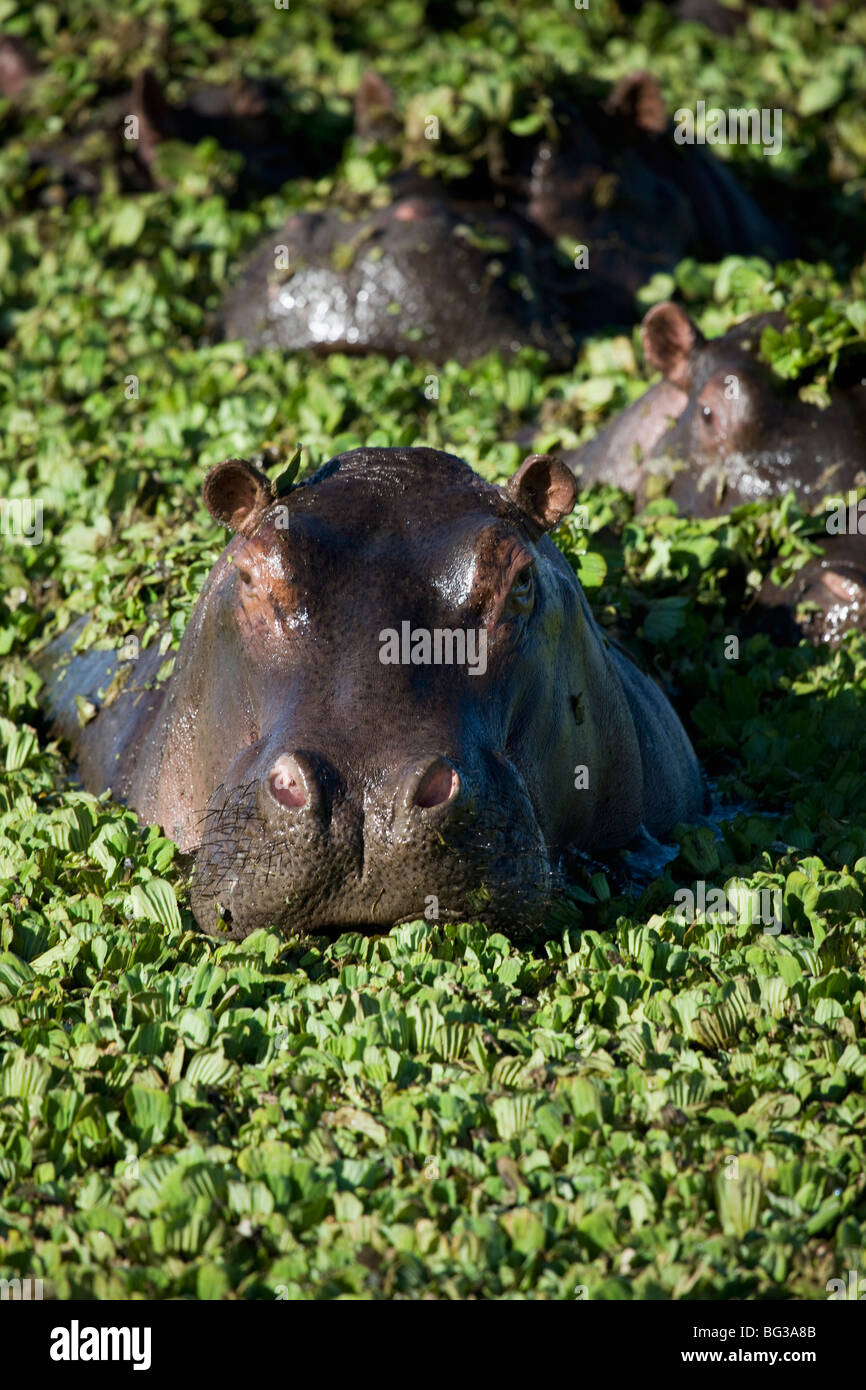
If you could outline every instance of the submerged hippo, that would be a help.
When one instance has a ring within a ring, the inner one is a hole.
[[[765,326],[783,327],[784,314],[767,314],[754,317],[709,342],[680,306],[669,302],[653,307],[643,321],[641,332],[647,364],[663,373],[663,378],[576,452],[565,455],[583,486],[606,481],[634,494],[640,506],[663,488],[685,515],[716,516],[742,503],[777,497],[794,488],[806,510],[820,510],[822,497],[866,484],[866,393],[862,384],[832,389],[830,404],[823,410],[799,400],[795,384],[779,379],[759,357],[760,336]],[[833,643],[849,628],[866,629],[866,536],[859,533],[828,538],[823,556],[807,562],[790,585],[780,588],[767,579],[757,598],[757,616],[777,637]]]
[[[237,78],[229,84],[191,87],[180,104],[169,102],[153,70],[138,71],[128,92],[89,104],[87,112],[73,113],[66,128],[36,137],[27,147],[29,189],[39,202],[67,202],[78,196],[98,197],[109,169],[123,191],[135,193],[170,187],[173,181],[172,164],[160,165],[159,151],[168,141],[194,145],[208,139],[237,157],[238,175],[220,172],[221,185],[237,203],[275,190],[291,179],[322,172],[335,161],[350,129],[349,122],[333,116],[320,101],[312,112],[298,108],[276,80]],[[38,104],[38,90],[31,91],[40,73],[25,48],[15,40],[0,38],[0,95],[9,97],[24,115]]]
[[[239,77],[229,84],[196,86],[189,90],[182,104],[169,103],[154,72],[148,68],[136,76],[132,88],[130,109],[140,116],[142,155],[156,184],[166,182],[154,170],[154,154],[163,141],[179,141],[194,146],[205,138],[240,156],[241,166],[236,188],[242,200],[277,190],[290,179],[320,173],[335,161],[349,124],[328,114],[320,101],[312,110],[297,110],[290,95],[277,80]]]
[[[766,327],[783,328],[784,314],[762,314],[740,324],[718,339],[707,341],[682,307],[667,301],[653,307],[642,322],[641,335],[648,366],[663,373],[663,379],[567,459],[585,486],[600,480],[620,486],[643,502],[663,486],[685,515],[714,516],[743,503],[779,496],[794,488],[807,507],[817,506],[824,495],[866,483],[866,393],[862,385],[831,391],[830,406],[822,409],[798,399],[797,383],[781,380],[759,356],[761,334]]]
[[[808,560],[786,586],[775,585],[768,576],[756,596],[754,615],[758,627],[768,631],[779,641],[796,641],[802,635],[815,644],[835,645],[848,630],[866,631],[866,534],[855,533],[830,537],[824,546],[822,555]]]
[[[381,927],[422,916],[435,899],[441,919],[481,918],[518,936],[540,921],[560,878],[559,857],[569,847],[621,847],[643,827],[656,836],[702,812],[702,777],[684,729],[659,688],[603,638],[571,568],[546,535],[574,505],[574,478],[558,459],[533,454],[503,488],[486,483],[457,457],[426,448],[362,448],[339,456],[281,497],[249,462],[229,459],[207,475],[203,499],[212,516],[236,532],[202,588],[167,684],[151,686],[159,654],[145,651],[128,686],[81,729],[75,717],[75,694],[97,699],[117,662],[108,652],[75,658],[46,696],[56,729],[69,737],[86,787],[111,791],[196,854],[192,903],[201,926],[239,938],[267,924],[298,932]]]
[[[789,254],[792,243],[739,187],[723,164],[698,147],[677,145],[658,83],[649,73],[631,73],[599,100],[597,90],[574,90],[573,79],[560,79],[550,92],[551,117],[543,139],[508,137],[492,126],[468,177],[446,183],[429,174],[430,143],[407,130],[403,169],[389,181],[392,205],[366,212],[302,211],[264,239],[243,265],[219,313],[219,335],[242,339],[254,347],[295,350],[401,353],[434,361],[469,361],[495,348],[507,354],[526,344],[544,349],[556,367],[572,362],[580,338],[607,325],[635,322],[635,292],[657,271],[670,270],[688,254],[712,260],[729,253]],[[396,138],[396,97],[375,73],[367,73],[360,84],[355,105],[355,130],[361,138]]]
[[[530,345],[546,351],[554,364],[564,367],[573,359],[573,340],[561,318],[555,296],[546,292],[538,273],[541,239],[522,218],[489,205],[463,205],[438,188],[419,185],[424,191],[401,196],[386,208],[353,220],[337,212],[297,213],[253,255],[222,310],[220,332],[227,339],[243,339],[254,347],[358,353],[374,351],[444,361],[451,356],[464,363],[495,349],[509,353]]]
[[[671,272],[687,255],[710,261],[732,254],[790,255],[795,244],[739,185],[728,167],[704,148],[676,143],[672,121],[658,82],[651,72],[635,71],[618,82],[600,104],[578,103],[562,95],[555,101],[556,139],[546,136],[534,146],[527,177],[517,182],[518,204],[530,221],[555,241],[587,249],[586,268],[572,274],[573,291],[585,299],[593,292],[607,300],[607,322],[634,321],[634,295],[656,272]],[[621,312],[625,293],[628,313]]]
[[[665,0],[676,20],[702,23],[717,34],[731,36],[746,23],[751,13],[758,9],[783,10],[792,11],[800,8],[801,0],[759,0],[758,4],[749,0],[740,0],[736,5],[726,3],[726,0]],[[823,12],[830,9],[838,0],[809,0],[813,8]],[[631,0],[626,12],[635,13],[639,11],[645,0]]]

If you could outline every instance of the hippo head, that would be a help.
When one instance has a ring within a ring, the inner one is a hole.
[[[183,639],[156,743],[161,745],[134,803],[196,855],[192,902],[199,923],[214,931],[222,919],[235,937],[267,924],[302,932],[385,926],[423,916],[447,920],[478,916],[520,931],[541,920],[556,877],[556,850],[567,842],[624,843],[641,820],[640,755],[621,687],[574,574],[545,534],[572,508],[575,483],[558,459],[531,455],[504,488],[487,484],[456,457],[426,448],[362,448],[340,456],[279,497],[265,476],[245,461],[231,460],[210,471],[203,492],[210,513],[237,533],[211,572]],[[576,790],[576,765],[591,767],[592,790]]]
[[[703,514],[721,504],[755,501],[794,489],[806,499],[852,484],[864,460],[864,419],[854,393],[836,391],[824,411],[799,399],[796,382],[782,381],[760,357],[761,334],[768,326],[781,330],[785,325],[784,314],[757,315],[715,340],[707,341],[680,305],[668,302],[653,306],[640,328],[646,359],[680,394],[678,416],[673,427],[662,434],[652,452],[655,457],[688,465],[676,472],[670,492],[682,509]]]

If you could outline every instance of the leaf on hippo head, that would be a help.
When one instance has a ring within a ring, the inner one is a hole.
[[[284,470],[277,477],[273,482],[274,495],[278,498],[287,495],[293,488],[300,466],[301,455],[303,446],[299,445],[295,453]]]

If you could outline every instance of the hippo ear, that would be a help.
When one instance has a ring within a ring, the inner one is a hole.
[[[214,518],[230,529],[251,536],[274,501],[270,479],[247,460],[231,459],[212,467],[203,484],[203,502]]]
[[[507,495],[542,532],[552,530],[571,510],[575,502],[577,487],[574,477],[566,465],[557,457],[545,455],[529,455],[506,485]]]
[[[375,70],[369,69],[363,73],[356,91],[354,101],[354,124],[356,135],[374,135],[378,129],[395,121],[396,113],[396,99],[392,88]]]
[[[639,130],[649,135],[661,135],[667,128],[669,120],[666,104],[658,81],[652,74],[645,71],[635,71],[623,78],[612,90],[605,101],[603,109],[608,116],[621,118],[628,121]]]
[[[177,133],[177,124],[174,113],[166,100],[158,80],[152,69],[146,68],[139,72],[134,78],[131,96],[131,111],[139,118],[139,155],[147,166],[152,162],[157,147],[162,140],[174,138]]]
[[[645,317],[641,326],[641,336],[647,363],[656,370],[660,370],[671,383],[685,391],[689,389],[691,369],[691,356],[694,350],[706,343],[704,337],[682,307],[669,301],[655,305]]]

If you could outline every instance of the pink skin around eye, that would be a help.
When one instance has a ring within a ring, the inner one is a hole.
[[[729,434],[729,412],[726,408],[726,403],[717,391],[708,389],[699,397],[697,406],[699,439],[707,446],[722,444]]]

